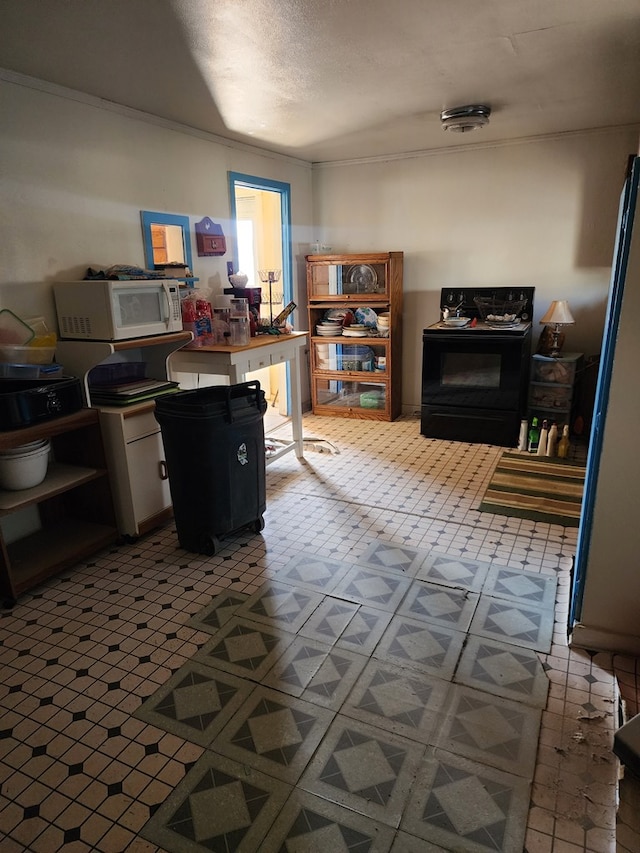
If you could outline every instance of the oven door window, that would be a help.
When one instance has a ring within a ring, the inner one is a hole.
[[[473,354],[454,352],[443,352],[442,357],[442,368],[440,381],[443,387],[464,388],[499,389],[501,381],[501,356],[496,353],[479,353]]]
[[[461,340],[459,336],[453,340],[448,336],[425,337],[423,344],[423,366],[422,401],[427,404],[509,410],[519,405],[525,356],[523,339],[499,340],[487,337]]]

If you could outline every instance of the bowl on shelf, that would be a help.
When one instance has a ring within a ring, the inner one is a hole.
[[[15,491],[32,488],[38,485],[45,479],[47,472],[50,444],[48,440],[40,442],[29,443],[0,454],[0,488],[8,490]]]
[[[456,328],[462,327],[467,325],[470,321],[470,317],[448,317],[443,320],[444,324],[448,326]]]

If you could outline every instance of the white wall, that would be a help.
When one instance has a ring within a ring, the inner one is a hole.
[[[230,233],[227,171],[232,170],[291,183],[296,328],[307,328],[303,258],[315,238],[339,251],[400,250],[405,252],[404,408],[408,410],[419,407],[421,330],[438,318],[440,288],[447,286],[535,285],[537,320],[553,298],[568,298],[577,322],[567,333],[566,349],[591,354],[599,352],[619,198],[628,154],[637,148],[637,129],[563,136],[538,142],[489,147],[478,145],[449,152],[366,163],[313,167],[296,161],[217,142],[142,120],[131,111],[106,108],[95,101],[53,88],[54,94],[0,79],[0,181],[0,308],[10,308],[21,316],[43,315],[55,329],[51,281],[82,277],[88,265],[100,268],[115,263],[145,264],[139,210],[155,210],[188,215],[194,224],[206,214]],[[198,259],[193,238],[194,273],[217,294],[226,286],[226,261],[232,257]]]
[[[536,286],[534,348],[541,330],[538,321],[553,299],[568,299],[577,324],[566,331],[565,350],[596,354],[600,349],[618,208],[628,155],[637,148],[637,129],[558,136],[546,140],[490,147],[480,144],[450,152],[387,160],[315,167],[313,189],[315,221],[322,224],[315,236],[339,252],[401,250],[405,253],[404,294],[403,403],[405,410],[416,410],[420,404],[421,329],[439,319],[439,296],[442,286]]]
[[[192,225],[206,215],[222,225],[228,240],[228,254],[219,258],[198,258],[192,234],[194,274],[202,279],[199,285],[220,293],[227,283],[226,262],[232,258],[230,247],[230,205],[227,172],[231,170],[291,183],[294,266],[294,301],[303,303],[304,276],[299,277],[300,262],[311,240],[311,168],[309,164],[220,143],[142,120],[131,111],[103,108],[98,101],[50,86],[56,94],[0,80],[0,113],[3,122],[0,137],[0,308],[9,308],[24,317],[43,315],[52,329],[56,327],[51,281],[82,278],[88,267],[103,268],[119,262],[144,266],[140,210],[161,211],[189,216]],[[297,328],[306,328],[306,312],[298,311]]]

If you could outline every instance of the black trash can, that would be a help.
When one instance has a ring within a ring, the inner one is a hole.
[[[190,391],[183,391],[157,398],[155,405],[155,417],[160,425],[177,533],[181,547],[192,552],[214,555],[220,547],[219,537],[250,525],[257,533],[264,528],[263,515],[266,505],[264,425],[263,418],[267,405],[258,381],[234,385],[217,386]]]

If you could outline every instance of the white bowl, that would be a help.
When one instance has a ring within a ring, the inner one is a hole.
[[[443,320],[445,325],[453,327],[461,327],[466,325],[470,322],[470,318],[466,317],[449,317]]]
[[[45,446],[24,454],[0,457],[0,488],[13,491],[32,488],[40,484],[46,477],[50,447],[48,442]]]
[[[42,439],[12,448],[9,448],[0,452],[0,457],[16,456],[25,455],[49,445],[49,439]]]
[[[233,287],[240,288],[244,288],[248,281],[248,276],[242,272],[239,271],[228,276],[229,280]]]

